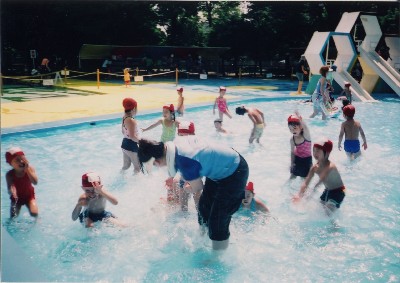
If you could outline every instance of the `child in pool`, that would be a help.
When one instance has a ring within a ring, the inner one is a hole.
[[[21,148],[17,147],[12,147],[5,153],[6,160],[13,168],[6,173],[6,182],[11,201],[10,213],[10,217],[13,218],[18,216],[23,205],[26,205],[32,217],[38,217],[38,207],[35,198],[35,193],[33,185],[37,185],[38,179],[35,169],[30,164]]]
[[[130,86],[130,82],[131,76],[129,72],[131,70],[128,68],[126,68],[123,70],[124,74],[124,82],[126,87]]]
[[[159,125],[162,125],[162,131],[161,140],[162,142],[173,141],[175,137],[176,133],[176,130],[180,122],[176,121],[175,122],[175,117],[174,104],[169,104],[171,105],[167,105],[163,106],[163,118],[159,120],[155,123],[142,130],[144,132],[148,130],[152,129]]]
[[[248,182],[248,183],[245,189],[245,199],[243,199],[241,209],[248,209],[254,212],[256,211],[260,211],[264,213],[269,213],[269,210],[265,204],[260,200],[256,198],[255,199],[254,186],[253,182]]]
[[[213,109],[213,113],[215,116],[215,108],[218,107],[219,115],[220,120],[223,121],[223,116],[224,114],[230,118],[232,118],[232,117],[228,108],[228,106],[225,98],[224,97],[224,96],[226,92],[226,87],[222,86],[220,86],[219,91],[219,96],[216,98]]]
[[[81,223],[85,222],[85,227],[92,227],[95,225],[92,223],[99,221],[108,221],[117,224],[117,223],[113,214],[105,210],[106,202],[107,201],[111,202],[114,206],[118,204],[118,200],[114,196],[107,192],[101,183],[100,176],[93,172],[89,172],[82,175],[82,189],[84,192],[79,198],[77,203],[72,213],[72,220],[74,221],[79,218]],[[82,211],[81,213],[82,208],[86,208]]]
[[[325,189],[323,193],[320,197],[320,199],[328,215],[331,215],[335,210],[339,208],[345,196],[345,188],[340,174],[335,164],[329,160],[329,156],[333,148],[333,142],[325,138],[323,138],[313,145],[313,155],[317,162],[311,169],[308,175],[302,185],[298,195],[293,197],[293,201],[296,202],[300,200],[305,194],[311,181],[315,174],[319,175],[319,180],[315,186],[314,190],[323,183],[325,185]]]
[[[310,132],[307,126],[298,112],[296,112],[295,115],[290,115],[288,119],[288,127],[293,137],[290,139],[291,153],[290,179],[296,178],[297,176],[305,178],[308,174],[311,167],[312,167],[311,144],[311,137]]]
[[[343,108],[343,115],[346,120],[342,123],[340,132],[339,136],[338,149],[341,150],[341,143],[344,135],[345,136],[344,149],[348,157],[352,160],[356,158],[361,155],[359,136],[361,134],[363,141],[362,145],[365,151],[367,148],[367,143],[365,135],[360,123],[360,122],[353,119],[355,112],[355,107],[350,104]]]
[[[168,192],[167,197],[168,202],[174,204],[179,203],[182,211],[188,211],[188,200],[190,195],[189,190],[183,189],[188,186],[190,187],[190,184],[184,180],[179,171],[177,174],[167,179],[165,183]],[[193,122],[182,121],[178,127],[178,135],[177,139],[184,138],[190,135],[195,135],[195,127]],[[196,199],[196,195],[194,193],[193,197],[196,205],[198,203],[198,199]]]
[[[264,118],[264,114],[259,109],[253,108],[246,108],[245,106],[241,106],[236,108],[236,114],[240,115],[244,115],[247,112],[248,116],[253,123],[254,126],[250,136],[249,141],[250,145],[256,138],[257,143],[261,142],[259,140],[263,133],[265,126],[266,126]]]
[[[183,91],[183,87],[178,87],[177,89],[178,99],[177,108],[177,112],[179,116],[183,116],[184,110],[184,102]]]
[[[141,168],[137,154],[138,148],[139,134],[137,122],[135,119],[137,112],[137,103],[134,99],[130,98],[125,98],[122,103],[124,108],[124,115],[122,120],[121,129],[123,135],[123,139],[121,144],[121,148],[123,153],[123,166],[121,170],[122,172],[130,168],[132,163],[134,168],[134,173],[140,173]]]
[[[215,128],[218,133],[228,133],[228,131],[222,127],[222,120],[220,119],[216,119],[215,121],[214,119],[214,124]]]
[[[340,94],[338,98],[338,100],[342,100],[347,99],[351,105],[352,101],[352,94],[350,89],[351,83],[347,82],[345,82],[345,87]]]

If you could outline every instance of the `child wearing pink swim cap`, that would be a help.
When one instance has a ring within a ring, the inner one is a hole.
[[[363,142],[362,146],[366,151],[367,147],[367,143],[365,134],[359,121],[354,120],[355,108],[351,103],[343,108],[343,115],[346,120],[341,124],[341,128],[339,136],[338,149],[341,150],[341,145],[343,137],[345,135],[344,149],[348,157],[353,160],[361,155],[359,135],[361,135]]]
[[[319,185],[324,184],[325,189],[320,198],[321,203],[325,209],[326,213],[330,216],[335,210],[339,208],[345,196],[345,188],[340,174],[335,164],[328,159],[333,148],[333,142],[326,138],[322,138],[313,144],[313,157],[316,159],[317,163],[313,165],[308,175],[302,185],[298,194],[292,198],[294,202],[298,202],[306,193],[310,182],[316,173],[320,179],[313,189],[315,191]]]
[[[38,179],[35,169],[29,162],[21,148],[17,147],[12,147],[5,153],[6,160],[13,168],[6,173],[6,181],[9,195],[10,195],[11,204],[10,209],[10,217],[13,218],[18,216],[23,205],[26,205],[32,217],[38,217],[38,208],[35,197],[35,193],[33,185],[37,185]]]

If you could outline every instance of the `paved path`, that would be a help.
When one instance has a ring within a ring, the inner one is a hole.
[[[8,92],[2,99],[1,110],[1,129],[7,128],[18,127],[56,121],[74,119],[120,113],[123,115],[122,100],[127,97],[133,97],[138,103],[138,111],[153,110],[161,109],[162,105],[171,103],[176,104],[178,98],[175,85],[152,85],[132,86],[128,88],[124,86],[102,86],[98,90],[96,86],[89,86],[73,87],[76,89],[66,92],[60,92],[59,95],[52,93],[44,93],[35,94],[29,93],[22,96],[26,101],[22,101],[15,102],[11,101],[13,95],[18,97],[21,100],[21,93]],[[217,94],[209,92],[192,90],[188,91],[184,91],[185,105],[190,105],[202,103],[213,103]],[[81,94],[86,92],[86,96]]]

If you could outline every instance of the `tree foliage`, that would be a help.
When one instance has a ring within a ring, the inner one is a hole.
[[[255,60],[265,60],[282,56],[294,49],[305,49],[314,31],[330,31],[334,30],[344,12],[362,11],[376,13],[384,33],[399,34],[399,5],[394,2],[344,2],[330,1],[320,2],[256,1],[243,2],[235,1],[119,1],[38,0],[34,1],[22,0],[3,0],[1,4],[2,44],[3,57],[10,53],[18,51],[28,54],[28,50],[35,49],[44,56],[54,54],[68,58],[76,58],[82,44],[144,45],[203,46],[226,46],[231,48],[229,56],[235,57],[246,56]]]

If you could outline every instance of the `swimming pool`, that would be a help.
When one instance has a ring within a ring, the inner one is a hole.
[[[166,177],[166,169],[153,169],[150,176],[132,176],[132,170],[122,176],[119,171],[122,165],[120,119],[54,129],[4,135],[2,139],[1,156],[2,224],[49,281],[156,282],[338,282],[399,282],[400,194],[400,147],[398,122],[400,118],[399,99],[389,98],[376,103],[356,103],[356,119],[361,120],[368,142],[368,150],[355,162],[348,161],[345,153],[337,150],[337,142],[342,118],[321,121],[320,117],[307,121],[314,141],[321,136],[328,136],[335,143],[331,158],[337,165],[347,188],[347,195],[338,213],[335,225],[325,216],[318,202],[322,187],[309,200],[296,205],[291,203],[291,194],[300,187],[300,179],[289,185],[285,184],[289,176],[290,150],[286,119],[297,108],[305,118],[312,112],[312,106],[294,99],[256,99],[244,101],[243,105],[254,106],[264,111],[267,127],[261,140],[263,146],[248,144],[251,122],[246,116],[234,115],[232,120],[225,118],[224,126],[233,133],[225,136],[217,135],[213,127],[212,107],[202,107],[186,112],[184,119],[195,121],[197,136],[232,146],[246,158],[250,167],[250,180],[254,182],[256,196],[264,200],[271,211],[271,217],[235,215],[231,225],[230,247],[223,253],[212,252],[209,237],[200,235],[193,200],[187,213],[164,205],[160,198],[167,196],[162,182]],[[41,219],[35,224],[24,207],[16,221],[9,222],[9,201],[4,177],[9,168],[4,158],[5,150],[12,145],[22,147],[31,163],[36,169],[40,181],[35,190]],[[82,190],[80,186],[81,174],[91,170],[98,172],[108,190],[119,199],[118,206],[107,205],[107,209],[117,215],[129,227],[117,228],[101,224],[90,230],[71,220],[71,213]],[[137,117],[140,127],[146,127],[161,115],[155,114]],[[147,137],[157,139],[161,136],[161,126],[145,133]],[[241,103],[230,103],[231,113]]]

